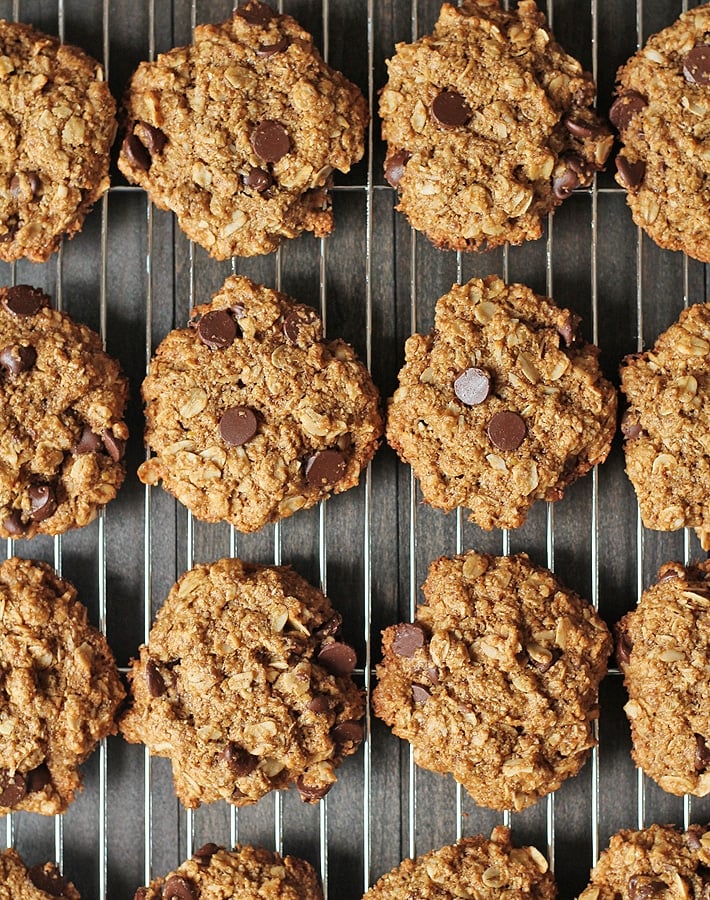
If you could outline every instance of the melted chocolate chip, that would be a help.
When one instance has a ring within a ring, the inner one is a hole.
[[[27,529],[22,520],[22,516],[20,510],[15,510],[3,520],[3,528],[11,535],[17,537],[24,535]]]
[[[302,331],[307,328],[314,325],[318,322],[318,316],[315,310],[306,306],[296,306],[285,317],[282,328],[285,336],[292,344],[297,345]]]
[[[162,130],[148,123],[141,121],[139,127],[141,131],[142,141],[150,155],[160,154],[164,148],[167,142],[167,137]]]
[[[686,80],[690,83],[704,86],[710,84],[710,46],[702,44],[695,47],[687,53],[683,61],[683,74]]]
[[[50,306],[49,297],[41,290],[24,284],[8,288],[1,302],[7,311],[19,317],[30,317],[36,315],[41,309]]]
[[[258,423],[254,411],[248,407],[241,406],[227,409],[220,419],[219,428],[222,439],[230,446],[240,446],[249,441],[257,433]]]
[[[6,369],[11,375],[17,375],[32,369],[36,362],[37,356],[35,348],[31,346],[15,345],[10,345],[0,350],[0,365]]]
[[[84,425],[81,436],[73,449],[73,453],[80,454],[95,452],[104,449],[104,444],[100,437],[92,431],[88,425]]]
[[[295,784],[299,792],[301,799],[305,802],[314,803],[320,801],[330,790],[333,784],[319,785],[311,785],[306,782],[302,775],[295,779]]]
[[[234,15],[240,17],[248,23],[252,25],[265,26],[271,21],[275,14],[273,10],[268,5],[257,0],[248,0],[250,1],[237,7],[234,11]]]
[[[148,150],[141,141],[136,134],[130,134],[125,137],[122,146],[122,151],[125,156],[132,165],[141,170],[147,172],[150,168],[152,160]]]
[[[7,771],[0,772],[0,806],[8,808],[14,808],[27,795],[27,786],[25,776],[18,772],[11,776]]]
[[[323,695],[317,695],[307,703],[307,709],[315,713],[324,713],[328,711],[330,706],[327,696]]]
[[[470,406],[478,405],[484,402],[488,396],[490,389],[490,378],[487,372],[482,368],[472,367],[465,370],[454,382],[454,391],[456,395],[465,405]]]
[[[102,433],[102,441],[107,453],[114,462],[118,462],[125,456],[125,441],[115,437],[112,432],[106,429]]]
[[[165,883],[162,894],[162,900],[198,900],[199,892],[191,879],[183,876],[173,875]]]
[[[667,563],[661,567],[658,574],[657,583],[661,584],[671,580],[684,577],[686,573],[685,567],[678,563]]]
[[[522,444],[527,432],[525,421],[517,413],[507,410],[496,413],[487,425],[487,432],[490,442],[499,449],[506,451],[512,451],[516,449]]]
[[[33,885],[37,888],[53,897],[63,897],[69,885],[67,879],[62,876],[56,866],[52,863],[47,863],[43,865],[39,864],[34,866],[28,870],[28,876]]]
[[[342,625],[342,616],[339,612],[335,612],[333,616],[327,620],[324,624],[313,633],[314,640],[318,643],[322,643],[325,638],[330,636],[334,636],[339,632]]]
[[[45,520],[50,517],[56,512],[57,504],[54,488],[48,484],[38,484],[30,486],[28,492],[31,505],[30,517],[33,521],[40,522]]]
[[[423,629],[418,625],[411,623],[404,623],[397,626],[391,646],[394,653],[401,657],[409,658],[413,657],[416,651],[424,646],[425,642],[425,635]]]
[[[323,646],[320,650],[317,656],[318,662],[333,675],[340,676],[347,676],[351,674],[355,667],[357,660],[356,651],[349,645],[342,642],[332,642]]]
[[[452,129],[464,125],[469,119],[471,115],[471,110],[463,96],[455,91],[441,91],[433,101],[430,108],[431,116],[438,125],[448,129]]]
[[[343,745],[348,743],[359,744],[363,739],[364,734],[362,726],[356,721],[351,720],[340,723],[331,730],[330,734],[333,740],[338,744]]]
[[[222,848],[215,843],[211,842],[205,844],[193,853],[193,857],[200,866],[207,866],[209,863],[213,855],[217,853]]]
[[[710,763],[710,750],[703,735],[696,733],[694,734],[696,745],[694,761],[695,770],[699,772],[704,771]]]
[[[155,660],[149,658],[146,664],[145,673],[146,684],[151,697],[156,698],[163,696],[166,692],[166,685],[163,677],[156,664]]]
[[[667,886],[664,882],[653,878],[647,875],[633,875],[628,882],[628,892],[629,900],[647,900],[665,891]]]
[[[244,777],[249,775],[257,768],[259,760],[243,748],[233,742],[229,742],[222,752],[223,757],[227,763],[234,777]]]
[[[646,165],[643,159],[634,163],[629,162],[625,156],[620,154],[615,158],[616,166],[619,178],[623,186],[632,193],[636,193],[643,181],[645,173]]]
[[[201,317],[197,325],[197,334],[202,343],[211,349],[226,349],[232,345],[237,336],[237,325],[233,317],[227,309],[210,311]]]
[[[407,150],[399,150],[392,155],[387,157],[384,170],[385,178],[390,185],[395,188],[398,186],[404,173],[406,165],[412,155]]]
[[[259,193],[263,193],[273,185],[273,178],[269,172],[261,168],[256,167],[252,167],[244,180],[245,185],[255,190]]]
[[[252,133],[250,141],[256,155],[266,162],[276,163],[288,153],[291,147],[289,135],[282,124],[273,120],[263,120]]]
[[[328,449],[317,453],[309,458],[306,463],[305,474],[308,484],[314,487],[324,487],[336,484],[344,475],[346,468],[346,460],[340,451]]]
[[[577,330],[581,322],[581,317],[571,312],[562,325],[557,327],[558,332],[563,339],[568,348],[578,341],[578,337]]]
[[[415,703],[426,703],[430,699],[431,695],[428,689],[422,685],[413,683],[411,689],[412,698]]]
[[[27,773],[27,793],[35,793],[40,791],[52,783],[51,774],[47,765],[44,763]]]
[[[633,647],[631,640],[627,632],[618,628],[616,636],[616,656],[619,667],[622,668],[630,663],[630,657]]]
[[[634,116],[648,105],[645,97],[636,91],[629,91],[619,95],[612,105],[609,112],[609,119],[621,134],[628,128]]]
[[[277,43],[269,45],[262,45],[256,49],[256,56],[268,57],[285,51],[290,44],[290,40],[287,36],[283,36]]]

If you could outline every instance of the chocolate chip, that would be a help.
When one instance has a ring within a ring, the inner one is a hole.
[[[172,875],[165,883],[162,894],[162,900],[198,900],[199,892],[192,880],[183,876]]]
[[[22,516],[20,510],[15,510],[3,520],[3,527],[10,535],[18,537],[24,535],[27,529],[22,520]]]
[[[482,368],[472,367],[465,370],[454,382],[454,391],[456,395],[465,405],[470,406],[478,405],[484,402],[489,393],[490,387],[490,379],[488,373]]]
[[[557,648],[553,648],[550,652],[549,658],[536,658],[530,655],[529,660],[530,664],[543,675],[553,666],[560,656],[560,652]]]
[[[321,785],[311,785],[304,781],[303,776],[299,776],[294,781],[302,800],[310,803],[314,803],[322,799],[331,789],[332,783]]]
[[[234,742],[229,742],[222,752],[223,757],[227,763],[234,777],[245,777],[252,773],[257,767],[259,762],[258,758],[254,756]]]
[[[710,763],[710,749],[707,745],[704,736],[698,733],[694,734],[696,746],[694,761],[695,770],[699,772],[705,770]]]
[[[36,172],[27,172],[25,176],[33,199],[39,195],[42,185],[41,180]],[[9,190],[13,197],[17,198],[21,196],[22,192],[22,178],[17,173],[10,179]]]
[[[616,656],[619,667],[621,668],[629,664],[630,660],[630,655],[632,651],[633,647],[631,640],[627,632],[617,628],[616,641]]]
[[[222,438],[229,446],[241,446],[252,438],[256,433],[258,425],[256,416],[253,410],[248,407],[242,406],[227,409],[220,419],[219,428]]]
[[[0,363],[10,374],[15,375],[28,371],[34,366],[37,358],[37,354],[35,348],[31,346],[15,345],[8,345],[0,351]]]
[[[699,836],[695,830],[689,830],[684,833],[684,835],[687,847],[692,851],[698,851],[702,845]]]
[[[34,521],[39,522],[43,521],[50,517],[56,512],[57,506],[56,498],[54,490],[52,486],[48,484],[38,484],[30,486],[28,492],[31,504],[30,518]]]
[[[338,676],[347,676],[351,674],[355,667],[357,660],[356,651],[349,645],[342,642],[332,642],[323,646],[320,650],[317,656],[318,662],[332,674]]]
[[[28,876],[33,885],[40,890],[54,897],[61,897],[65,896],[65,892],[69,886],[68,880],[62,876],[56,866],[52,863],[47,863],[43,865],[39,864],[34,866],[28,870]]]
[[[9,808],[13,808],[26,796],[27,792],[26,780],[25,776],[18,772],[11,776],[7,771],[3,771],[0,775],[0,806]]]
[[[487,432],[490,442],[499,449],[507,451],[512,451],[518,448],[525,438],[527,429],[524,421],[517,413],[506,410],[495,414],[487,425]]]
[[[646,166],[645,162],[641,160],[631,164],[624,155],[619,154],[616,158],[616,166],[620,181],[625,188],[633,193],[636,193],[644,178]]]
[[[10,194],[16,198],[20,196],[21,192],[21,179],[16,173],[11,179],[9,185]]]
[[[334,636],[339,632],[342,625],[342,616],[339,612],[335,612],[332,617],[331,617],[313,633],[314,640],[318,643],[322,643],[325,638],[330,636]]]
[[[579,167],[574,156],[569,156],[565,160],[567,167],[565,171],[560,175],[556,176],[552,179],[552,191],[554,196],[559,200],[563,200],[570,196],[573,190],[582,183],[580,176]]]
[[[14,239],[18,229],[18,223],[16,217],[10,217],[5,223],[6,230],[4,234],[0,236],[0,243],[9,243]]]
[[[263,169],[256,167],[252,167],[244,180],[245,185],[255,190],[259,193],[263,193],[271,187],[273,183],[273,179],[269,172]]]
[[[430,692],[422,685],[414,683],[413,682],[411,690],[412,698],[415,703],[426,703],[431,696]]]
[[[149,693],[151,697],[156,698],[163,696],[166,691],[166,687],[164,679],[155,662],[152,658],[149,658],[146,664],[145,673],[145,678]]]
[[[256,128],[251,136],[251,144],[257,156],[266,162],[276,163],[280,160],[289,152],[291,145],[289,135],[282,124],[273,120],[263,120]]]
[[[683,74],[685,78],[689,83],[701,85],[706,85],[710,84],[710,45],[698,45],[687,53],[683,61]]]
[[[262,45],[256,49],[256,55],[266,57],[274,55],[283,52],[288,48],[290,41],[288,37],[284,36],[276,43],[269,45]]]
[[[104,449],[104,444],[100,437],[92,431],[88,425],[84,425],[82,431],[80,438],[74,447],[73,452],[77,454],[81,454],[95,452]]]
[[[147,172],[150,168],[152,160],[150,154],[136,134],[130,134],[125,137],[122,146],[122,151],[130,163],[139,169]]]
[[[576,343],[578,339],[577,330],[581,322],[581,317],[571,312],[566,320],[556,329],[565,342],[565,346],[569,347]]]
[[[432,685],[438,685],[440,681],[440,673],[438,667],[432,666],[427,669],[427,674]]]
[[[315,713],[324,713],[328,711],[330,706],[327,696],[323,695],[317,695],[307,703],[307,709]]]
[[[568,115],[564,120],[564,124],[567,129],[573,136],[581,138],[587,138],[603,134],[607,131],[601,122],[591,124],[577,118]]]
[[[405,171],[405,167],[412,155],[406,150],[399,150],[392,155],[387,157],[384,170],[385,178],[392,187],[397,187]]]
[[[2,301],[4,308],[9,312],[20,317],[30,317],[35,315],[42,309],[50,305],[49,297],[41,290],[24,284],[8,288]]]
[[[435,122],[446,129],[455,128],[464,125],[469,119],[471,115],[471,110],[463,96],[455,91],[441,91],[433,101],[430,108],[431,115]]]
[[[263,26],[269,23],[274,16],[274,11],[267,5],[256,0],[248,0],[250,1],[237,7],[234,11],[234,15],[242,18],[249,24]]]
[[[410,623],[404,623],[397,626],[391,646],[394,653],[401,657],[409,658],[413,657],[416,651],[424,646],[425,642],[425,635],[423,630],[420,626]]]
[[[226,309],[210,311],[201,317],[197,326],[197,334],[202,343],[211,349],[225,349],[231,346],[237,335],[237,326],[233,317]]]
[[[306,306],[297,306],[288,313],[285,318],[282,326],[284,334],[291,343],[297,345],[302,329],[318,324],[318,316],[315,310]]]
[[[28,172],[27,175],[29,185],[33,198],[36,198],[41,193],[42,187],[42,183],[39,175],[35,172]]]
[[[161,153],[167,142],[167,137],[162,130],[148,123],[142,121],[137,124],[141,131],[142,138],[142,142],[148,150],[149,154],[153,155]]]
[[[641,434],[643,430],[640,424],[631,420],[628,410],[622,418],[621,425],[621,430],[623,435],[627,441],[632,441],[637,439]]]
[[[633,117],[648,105],[645,97],[636,91],[629,91],[619,95],[612,105],[609,111],[609,119],[621,134],[628,128]]]
[[[336,725],[329,733],[336,744],[344,745],[348,743],[359,744],[363,739],[364,734],[362,726],[357,721],[349,720]]]
[[[205,844],[193,853],[193,857],[200,866],[207,866],[209,863],[213,855],[217,853],[222,848],[215,843],[211,842]]]
[[[44,762],[27,774],[27,793],[36,793],[44,789],[47,785],[51,785],[52,781],[50,772],[48,767]]]
[[[633,875],[628,882],[628,890],[629,900],[645,900],[665,891],[668,886],[662,881],[658,880],[646,875]]]
[[[329,449],[317,453],[309,458],[306,463],[305,474],[308,484],[314,487],[324,487],[336,484],[344,475],[346,468],[346,462],[342,453],[336,450]]]
[[[102,442],[108,454],[114,462],[118,462],[125,456],[125,441],[115,437],[112,432],[107,429],[102,432]]]

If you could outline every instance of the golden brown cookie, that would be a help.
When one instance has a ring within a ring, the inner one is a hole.
[[[384,176],[399,191],[399,207],[414,228],[427,234],[438,247],[464,250],[491,248],[507,242],[515,244],[541,236],[544,217],[580,186],[589,186],[595,172],[603,167],[612,144],[611,132],[592,110],[596,88],[591,76],[555,42],[533,0],[522,0],[516,8],[505,12],[496,0],[466,0],[458,7],[445,2],[433,32],[412,44],[398,43],[394,57],[388,61],[389,79],[381,93],[382,134],[388,145]]]
[[[109,189],[109,156],[116,130],[115,103],[106,83],[101,65],[81,50],[22,24],[0,20],[0,260],[11,261],[25,257],[37,262],[43,262],[58,248],[63,234],[71,238],[80,228],[89,209]]]
[[[0,850],[0,900],[50,900],[50,898],[63,898],[63,900],[80,900],[80,895],[72,883],[61,875],[54,863],[38,864],[28,868],[14,849]]]
[[[147,421],[146,442],[155,455],[138,468],[139,479],[150,485],[159,481],[201,520],[229,522],[241,531],[251,532],[358,484],[361,471],[375,454],[383,429],[377,389],[351,347],[341,340],[324,341],[319,317],[314,310],[242,277],[230,277],[211,301],[194,309],[189,328],[172,331],[158,347],[143,385]]]
[[[383,633],[383,660],[377,667],[378,683],[373,695],[374,712],[390,726],[396,735],[412,743],[416,764],[433,771],[452,774],[479,804],[498,809],[524,809],[577,773],[595,744],[591,723],[598,716],[597,694],[611,648],[611,638],[604,623],[589,604],[562,586],[549,570],[533,565],[525,554],[497,557],[472,552],[434,561],[422,589],[427,602],[417,607],[414,622],[390,626]]]
[[[471,511],[470,519],[484,528],[521,526],[534,500],[560,500],[567,485],[607,458],[616,426],[616,391],[598,369],[598,348],[586,343],[577,333],[578,317],[518,284],[507,285],[495,275],[455,286],[437,301],[434,330],[427,335],[413,334],[405,344],[405,364],[399,374],[399,385],[387,409],[387,440],[403,460],[411,465],[428,504],[449,511],[460,505]]]
[[[33,537],[36,533],[56,535],[91,522],[100,508],[114,498],[125,477],[123,458],[128,431],[123,417],[128,395],[128,384],[118,362],[104,352],[100,336],[83,324],[76,323],[65,313],[52,309],[50,298],[40,290],[24,285],[0,289],[0,537]]]
[[[0,565],[0,767],[0,815],[18,809],[49,815],[65,811],[81,786],[80,767],[101,739],[116,732],[115,714],[125,695],[113,657],[104,637],[88,623],[86,608],[77,600],[74,586],[57,576],[48,563],[12,558]]]
[[[634,221],[662,248],[683,251],[702,262],[710,262],[710,5],[704,4],[684,12],[676,22],[648,39],[645,45],[617,73],[617,97],[610,110],[610,117],[620,134],[624,146],[616,158],[617,181],[625,190]]]
[[[322,594],[289,568],[261,566],[224,558],[211,565],[199,565],[182,576],[170,592],[129,675],[134,702],[120,722],[126,740],[145,743],[153,754],[171,758],[177,796],[188,808],[222,798],[237,806],[252,804],[269,791],[285,789],[294,781],[304,802],[315,802],[326,794],[336,779],[335,770],[345,757],[355,752],[364,735],[360,721],[364,713],[362,695],[350,677],[356,662],[355,650],[337,638],[342,619]]]
[[[154,63],[142,62],[132,79],[125,102],[128,131],[117,163],[128,179],[146,189],[156,206],[174,211],[184,232],[218,259],[268,253],[284,240],[309,230],[321,238],[333,229],[328,189],[334,169],[345,173],[364,153],[364,130],[369,118],[366,103],[359,89],[322,60],[308,33],[290,16],[280,15],[264,3],[251,0],[236,7],[233,16],[224,23],[197,26],[193,45],[161,54]]]

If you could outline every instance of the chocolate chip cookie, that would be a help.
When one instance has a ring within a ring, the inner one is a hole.
[[[0,20],[0,259],[8,262],[24,257],[40,263],[58,249],[63,234],[71,238],[82,226],[85,216],[92,206],[109,188],[109,153],[116,132],[115,103],[106,83],[101,65],[81,50],[33,29],[27,25]]]
[[[362,695],[350,677],[356,665],[356,652],[338,638],[342,619],[323,595],[287,567],[267,567],[224,558],[211,565],[201,565],[186,573],[172,588],[129,675],[134,701],[119,725],[127,741],[145,743],[154,754],[171,758],[177,796],[188,808],[222,798],[237,806],[252,804],[269,791],[284,789],[294,782],[304,802],[316,802],[326,794],[336,779],[335,770],[345,757],[355,752],[364,736],[360,721],[364,713]]]
[[[499,826],[494,828],[489,841],[481,835],[463,838],[456,843],[413,859],[406,859],[396,868],[382,877],[364,896],[363,900],[408,900],[415,897],[419,900],[451,900],[462,897],[508,897],[553,900],[556,896],[556,887],[546,859],[535,847],[513,847],[508,827]]]
[[[278,14],[267,4],[251,0],[236,7],[232,18],[223,23],[197,26],[193,45],[161,54],[154,63],[143,62],[133,76],[125,102],[128,126],[118,163],[126,178],[146,189],[156,206],[174,211],[184,232],[217,259],[268,253],[284,240],[309,230],[319,237],[330,234],[333,222],[328,189],[334,169],[345,172],[363,156],[368,107],[359,89],[322,60],[308,33],[290,16]]]
[[[0,852],[0,900],[47,900],[47,898],[64,898],[64,900],[80,900],[80,895],[72,883],[61,875],[54,863],[38,864],[28,869],[15,849],[8,849]]]
[[[649,38],[645,45],[617,73],[617,97],[610,110],[611,121],[618,129],[623,146],[616,158],[616,180],[625,190],[634,221],[662,248],[682,251],[703,262],[710,262],[710,5],[704,4],[687,11],[672,25]]]
[[[595,741],[590,724],[597,715],[597,694],[612,644],[608,629],[591,606],[557,581],[550,571],[532,564],[526,554],[498,557],[471,552],[433,562],[422,588],[427,603],[417,607],[414,622],[390,626],[383,633],[383,660],[377,667],[378,684],[373,695],[374,710],[398,736],[412,743],[416,764],[433,771],[452,774],[479,804],[493,808],[521,810],[557,788],[565,779],[578,773]]]
[[[603,851],[598,862],[592,871],[589,886],[579,895],[579,900],[639,900],[652,897],[677,897],[700,898],[707,894],[710,859],[710,831],[699,825],[690,825],[687,831],[681,832],[671,825],[654,824],[640,831],[622,830],[611,837],[609,847]]]
[[[36,533],[56,535],[91,522],[99,509],[115,497],[126,472],[122,461],[128,432],[123,418],[129,387],[118,362],[104,352],[100,337],[86,326],[51,308],[50,298],[40,290],[24,285],[0,289],[0,536],[7,538],[33,537]]]
[[[133,900],[164,900],[170,898],[193,900],[208,896],[231,898],[235,900],[251,900],[258,897],[267,900],[322,900],[323,894],[317,874],[308,862],[293,856],[281,857],[278,853],[247,845],[238,845],[232,852],[210,842],[197,850],[193,857],[163,878],[154,879],[148,887],[138,888]]]
[[[624,709],[631,724],[634,761],[665,790],[676,795],[689,794],[704,796],[710,793],[710,712],[706,704],[707,672],[710,667],[710,560],[686,567],[676,562],[667,563],[659,570],[658,581],[644,592],[637,607],[616,625],[617,657],[630,697]]]
[[[583,341],[577,330],[580,318],[518,284],[507,285],[493,276],[454,287],[437,302],[434,330],[427,335],[413,334],[405,344],[405,365],[399,373],[399,385],[388,407],[387,440],[402,459],[412,466],[426,502],[447,512],[461,505],[471,510],[470,519],[485,529],[521,526],[534,500],[561,500],[565,487],[607,457],[616,426],[616,391],[600,372],[597,348]]]
[[[139,479],[150,485],[159,481],[201,520],[229,522],[241,531],[249,533],[356,485],[361,471],[373,456],[383,431],[377,388],[350,346],[340,340],[324,341],[319,317],[314,310],[242,277],[229,277],[211,302],[195,308],[188,328],[172,331],[159,346],[143,386],[147,421],[146,442],[155,455],[138,468]]]
[[[621,390],[626,395],[628,406],[622,421],[625,443],[626,471],[635,489],[643,523],[648,528],[664,531],[673,531],[688,526],[694,527],[704,549],[710,549],[710,508],[705,487],[710,481],[710,304],[696,304],[681,312],[679,319],[660,336],[652,350],[628,356],[621,365]]]
[[[522,0],[515,10],[503,11],[496,0],[466,0],[458,7],[445,2],[433,32],[412,44],[398,43],[394,57],[388,61],[389,78],[379,97],[383,138],[388,142],[384,177],[399,193],[399,207],[414,228],[427,234],[438,247],[459,250],[489,249],[507,242],[515,244],[541,236],[544,217],[580,186],[589,186],[596,171],[603,167],[612,145],[612,133],[591,108],[596,90],[592,77],[555,42],[533,0]]]
[[[125,696],[112,654],[103,636],[87,622],[87,609],[77,600],[74,586],[57,576],[47,563],[13,558],[0,565],[0,750],[0,815],[15,809],[50,815],[65,811],[82,785],[79,769],[101,738],[117,732],[113,717]]]

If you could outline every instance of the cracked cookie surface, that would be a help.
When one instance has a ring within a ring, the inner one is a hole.
[[[156,206],[174,211],[184,232],[217,259],[268,253],[284,240],[309,230],[321,238],[333,229],[328,189],[334,169],[345,172],[363,156],[368,107],[359,89],[322,60],[308,33],[289,15],[279,15],[265,4],[252,1],[237,7],[233,16],[224,23],[197,26],[193,45],[161,54],[154,63],[142,62],[131,80],[125,103],[128,132],[117,164],[128,179],[146,189]]]
[[[706,561],[686,567],[676,562],[666,563],[658,572],[658,582],[644,592],[637,607],[626,615],[616,626],[617,656],[629,697],[625,710],[631,726],[634,762],[665,790],[676,795],[690,794],[704,796],[710,793],[710,716],[706,701],[707,672],[710,665],[710,562]]]
[[[0,815],[19,809],[49,815],[64,812],[82,785],[78,766],[86,760],[100,739],[116,732],[114,716],[125,695],[112,654],[103,636],[87,622],[87,609],[77,600],[74,586],[58,577],[47,563],[13,558],[0,565],[0,688]]]
[[[346,756],[355,752],[364,735],[360,723],[364,710],[362,695],[350,677],[356,663],[355,651],[337,638],[342,619],[325,596],[288,568],[262,566],[226,558],[213,564],[198,566],[184,575],[171,590],[151,629],[148,646],[142,646],[129,674],[134,701],[119,725],[128,741],[145,743],[153,753],[171,758],[176,792],[182,803],[190,808],[222,798],[237,806],[251,804],[271,790],[286,789],[294,781],[303,801],[314,802],[324,796],[336,780],[335,770]]]
[[[462,897],[501,897],[529,898],[533,900],[555,900],[556,887],[546,859],[535,847],[515,847],[511,844],[509,828],[501,826],[494,828],[489,841],[481,835],[463,838],[456,843],[413,859],[406,859],[396,868],[383,876],[364,896],[363,900],[410,900],[413,896],[419,900],[451,900]]]
[[[209,521],[227,520],[242,532],[251,532],[358,484],[360,473],[375,453],[383,428],[378,393],[367,371],[350,346],[340,340],[323,341],[320,320],[313,309],[241,277],[229,277],[210,303],[194,308],[190,327],[171,332],[156,351],[143,387],[147,418],[146,443],[156,455],[138,467],[139,479],[153,485],[159,481],[199,518]]]
[[[63,234],[70,237],[80,229],[90,208],[109,188],[109,153],[116,132],[115,103],[104,78],[102,66],[79,49],[33,29],[27,25],[0,20],[0,259],[8,262],[24,257],[40,263],[58,249]]]
[[[436,303],[435,329],[427,335],[413,334],[405,344],[405,364],[399,374],[399,386],[389,404],[387,416],[387,440],[403,460],[411,465],[427,503],[447,511],[462,505],[471,511],[470,520],[484,528],[521,526],[534,500],[560,500],[567,485],[607,458],[616,425],[616,390],[600,373],[597,348],[577,336],[578,317],[518,284],[507,285],[495,275],[455,286]]]
[[[704,4],[687,11],[672,25],[649,38],[645,45],[617,73],[617,97],[610,111],[610,118],[619,131],[623,147],[616,159],[617,181],[625,190],[634,221],[662,248],[682,251],[703,262],[710,262],[710,5]]]
[[[704,550],[710,549],[710,511],[704,487],[710,480],[710,304],[695,304],[681,312],[679,319],[660,336],[651,350],[627,357],[621,367],[621,390],[626,396],[628,407],[622,422],[627,473],[634,487],[645,527],[663,531],[674,531],[687,526],[694,527]]]
[[[0,289],[0,536],[15,538],[46,534],[56,535],[92,522],[100,508],[114,498],[125,477],[123,458],[128,431],[123,418],[129,387],[118,362],[104,352],[100,335],[50,306],[50,298],[40,290],[24,285]]]
[[[49,898],[64,898],[64,900],[80,900],[80,895],[72,883],[60,874],[54,863],[39,864],[28,868],[14,848],[0,852],[0,900],[49,900]]]
[[[496,0],[466,0],[459,8],[444,2],[435,30],[412,44],[398,43],[394,57],[388,61],[388,80],[379,97],[383,137],[388,145],[384,171],[388,182],[399,190],[399,207],[414,228],[424,232],[439,247],[459,250],[490,249],[506,242],[517,244],[542,235],[542,219],[577,187],[590,185],[595,171],[603,167],[612,144],[612,133],[592,109],[596,87],[590,75],[555,42],[534,2],[522,0],[515,11],[503,11]]]
[[[417,607],[414,622],[391,626],[383,632],[383,660],[377,667],[378,683],[373,695],[374,712],[400,737],[412,743],[416,764],[433,771],[453,774],[477,803],[497,809],[524,809],[577,773],[595,744],[591,721],[596,718],[598,685],[605,673],[612,640],[605,625],[589,604],[560,585],[550,571],[533,565],[525,554],[497,557],[471,552],[433,562],[422,589],[427,602]]]

